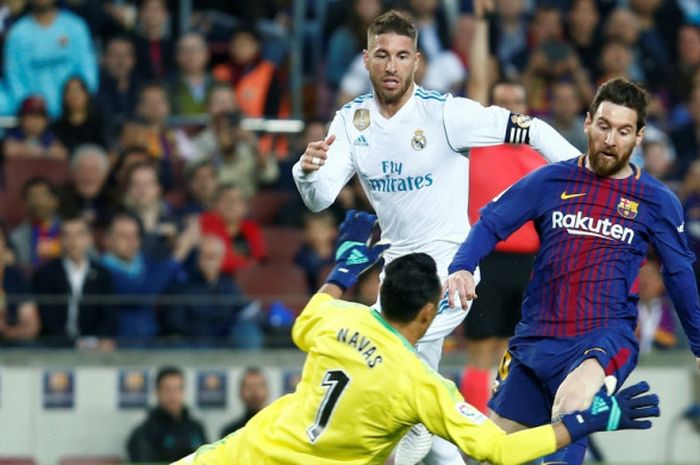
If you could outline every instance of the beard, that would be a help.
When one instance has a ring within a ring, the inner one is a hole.
[[[610,177],[622,171],[627,166],[632,154],[632,149],[627,150],[625,153],[621,153],[617,150],[611,151],[603,151],[595,149],[589,152],[589,159],[591,168],[598,176],[605,177]],[[605,154],[614,155],[614,159]]]
[[[377,77],[370,74],[370,77],[375,95],[376,95],[382,104],[394,104],[401,100],[408,90],[413,80],[413,76],[412,74],[402,81],[400,81],[400,86],[393,90],[387,90],[382,87],[382,81],[386,76]]]

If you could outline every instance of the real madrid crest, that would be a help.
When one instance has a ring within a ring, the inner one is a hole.
[[[524,129],[529,128],[532,122],[531,116],[520,114],[511,114],[511,120],[514,125]]]
[[[360,131],[362,131],[368,128],[370,124],[370,116],[369,109],[356,109],[353,118],[353,123],[356,128]]]
[[[639,205],[637,202],[621,197],[619,202],[617,206],[617,212],[623,217],[628,219],[632,219],[636,217],[638,213],[638,209]]]
[[[422,130],[416,130],[412,139],[411,140],[411,146],[416,150],[421,150],[425,148],[427,144],[426,138]]]

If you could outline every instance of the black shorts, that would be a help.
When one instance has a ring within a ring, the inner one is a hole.
[[[492,337],[507,338],[513,336],[515,326],[520,319],[523,294],[530,278],[535,254],[522,254],[493,252],[480,263],[481,279],[476,290],[478,297],[473,303],[464,323],[465,335],[468,339],[478,340]]]

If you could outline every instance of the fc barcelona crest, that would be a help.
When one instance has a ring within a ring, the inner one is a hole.
[[[425,148],[427,144],[426,138],[422,130],[416,130],[412,139],[411,140],[411,146],[416,150],[421,150]]]
[[[368,128],[370,124],[370,116],[369,109],[357,109],[354,114],[353,119],[353,123],[356,128],[360,131],[362,131]]]
[[[638,202],[633,201],[621,197],[619,202],[617,206],[617,210],[619,214],[623,217],[628,219],[632,219],[636,217],[638,212]]]

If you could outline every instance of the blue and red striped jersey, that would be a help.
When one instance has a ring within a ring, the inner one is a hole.
[[[542,244],[522,303],[522,319],[516,330],[516,335],[559,337],[577,336],[595,329],[624,325],[635,328],[637,320],[636,296],[631,288],[651,244],[654,248],[663,264],[664,280],[696,357],[700,355],[700,311],[697,288],[692,267],[695,256],[689,249],[684,232],[683,212],[679,199],[665,186],[633,165],[634,175],[621,179],[600,177],[585,167],[585,155],[575,159],[544,166],[516,183],[482,209],[481,218],[459,250],[450,267],[451,273],[460,269],[473,271],[480,260],[489,253],[497,242],[506,238],[528,220],[533,220]]]

